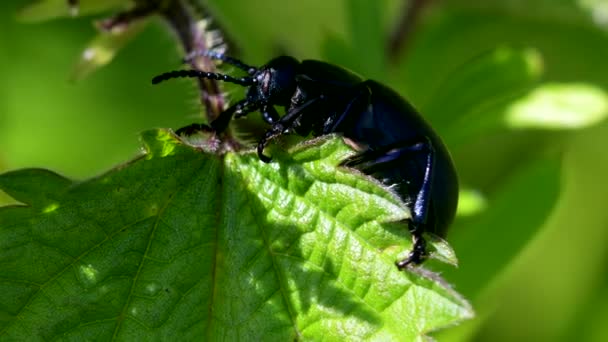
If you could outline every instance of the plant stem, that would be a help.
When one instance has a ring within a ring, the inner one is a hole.
[[[404,9],[394,31],[391,34],[387,43],[387,49],[389,58],[392,63],[396,63],[399,57],[403,55],[407,50],[421,15],[425,8],[432,4],[433,0],[406,0],[403,5]]]
[[[193,52],[202,52],[215,48],[217,43],[212,42],[208,39],[211,33],[207,32],[205,26],[201,20],[195,17],[195,9],[183,0],[171,0],[165,2],[164,6],[160,9],[159,13],[176,33],[184,51],[184,56],[190,55]],[[199,79],[198,83],[200,91],[200,99],[207,112],[207,119],[209,123],[218,116],[224,109],[226,100],[217,80]],[[194,69],[212,72],[216,72],[216,67],[213,61],[205,57],[194,58],[189,62]]]

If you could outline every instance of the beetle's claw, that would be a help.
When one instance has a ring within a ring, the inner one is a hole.
[[[264,155],[263,153],[259,152],[258,151],[258,156],[260,160],[266,163],[270,163],[272,159],[272,157]]]
[[[425,259],[425,258],[414,251],[413,251],[409,253],[409,254],[405,259],[398,261],[395,263],[399,270],[404,270],[409,264],[417,265],[421,264]]]
[[[272,159],[272,158],[263,154],[263,151],[265,147],[266,143],[266,139],[264,139],[258,143],[257,149],[257,153],[260,160],[266,163],[269,163]]]
[[[426,242],[423,237],[414,235],[413,240],[413,245],[412,250],[405,259],[398,261],[395,263],[399,270],[404,270],[409,264],[418,265],[420,264],[429,257],[426,248]]]

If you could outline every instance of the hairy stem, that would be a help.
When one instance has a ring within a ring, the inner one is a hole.
[[[183,0],[171,0],[165,2],[159,13],[176,33],[184,51],[186,56],[214,48],[212,39],[209,39],[211,33],[205,31],[206,29],[199,19],[195,17],[195,9]],[[210,122],[217,118],[224,108],[226,103],[226,100],[217,81],[208,79],[199,79],[198,81],[201,102],[207,111],[207,120]],[[216,72],[216,66],[209,58],[201,57],[189,61],[191,65],[194,69],[210,72]]]
[[[406,52],[415,30],[421,15],[428,6],[432,4],[433,0],[406,0],[403,5],[404,7],[395,29],[390,36],[387,45],[388,56],[394,64],[397,60],[401,56]]]

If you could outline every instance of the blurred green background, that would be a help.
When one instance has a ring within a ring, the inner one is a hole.
[[[433,1],[419,13],[415,29],[406,41],[405,49],[390,63],[385,43],[406,7],[402,1],[326,0],[291,1],[267,0],[207,0],[206,5],[247,63],[258,65],[279,53],[331,61],[388,84],[403,94],[433,123],[450,148],[460,173],[463,192],[459,216],[448,237],[461,261],[458,270],[433,264],[454,287],[474,304],[478,317],[455,328],[434,334],[441,341],[608,341],[608,181],[608,93],[608,0],[478,0]],[[32,24],[16,21],[16,15],[30,0],[0,3],[0,171],[42,166],[77,179],[92,177],[132,158],[139,150],[138,132],[155,127],[180,127],[202,118],[197,92],[191,81],[180,81],[153,88],[149,80],[158,73],[178,68],[181,56],[172,34],[157,17],[106,66],[77,83],[69,78],[83,50],[96,34],[90,17],[64,18]],[[5,195],[0,202],[9,203]]]

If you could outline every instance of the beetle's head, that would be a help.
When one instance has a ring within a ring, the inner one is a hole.
[[[235,112],[238,118],[256,110],[265,108],[267,106],[288,106],[297,88],[296,79],[297,68],[300,62],[293,57],[283,56],[275,58],[265,65],[259,68],[248,65],[238,60],[213,51],[190,53],[186,60],[199,56],[203,56],[225,62],[245,71],[248,75],[243,77],[236,77],[225,74],[196,70],[179,70],[167,72],[153,78],[151,83],[156,84],[170,79],[184,77],[218,80],[236,84],[247,87],[246,99],[238,102],[238,108],[234,106],[229,108],[234,110],[227,116],[222,114],[217,118],[223,121],[211,125],[220,132],[227,127],[228,121]]]
[[[272,105],[287,106],[290,102],[291,98],[296,90],[296,69],[300,62],[294,58],[289,56],[281,56],[271,60],[271,61],[256,71],[252,76],[255,80],[255,84],[249,87],[247,94],[247,99],[251,102],[261,102]]]

